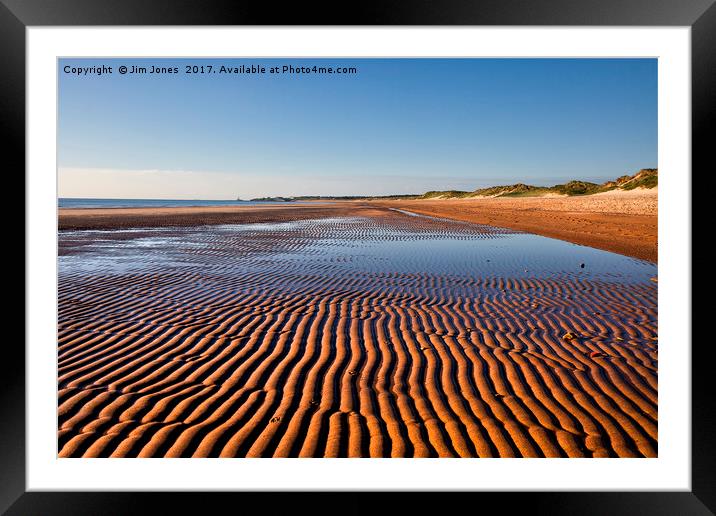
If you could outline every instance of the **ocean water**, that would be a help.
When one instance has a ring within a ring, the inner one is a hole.
[[[83,198],[58,198],[58,204],[59,208],[115,208],[176,207],[213,206],[246,206],[266,204],[273,204],[276,202],[262,201],[210,200],[178,200],[156,199],[105,199]],[[292,204],[300,201],[294,201],[289,204]]]

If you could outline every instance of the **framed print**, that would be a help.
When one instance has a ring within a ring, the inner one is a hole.
[[[712,351],[692,335],[692,221],[692,187],[700,185],[692,171],[711,163],[706,119],[713,113],[715,8],[710,1],[664,4],[658,10],[636,3],[496,3],[399,6],[361,4],[350,18],[315,9],[276,12],[187,2],[170,10],[149,4],[3,2],[3,118],[9,144],[7,169],[25,171],[26,300],[24,353],[12,347],[5,359],[2,507],[9,514],[116,514],[151,511],[152,502],[186,513],[252,500],[285,511],[301,503],[335,512],[320,496],[332,490],[345,511],[364,513],[384,504],[379,491],[411,492],[407,510],[429,507],[423,491],[449,492],[472,504],[488,498],[510,509],[559,514],[621,512],[708,514],[714,510],[713,406],[707,381]]]

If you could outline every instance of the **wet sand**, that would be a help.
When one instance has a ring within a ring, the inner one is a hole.
[[[116,231],[61,231],[59,241],[59,416],[58,453],[60,457],[655,457],[657,453],[657,289],[654,265],[587,248],[492,227],[409,216],[392,210],[338,206],[237,210],[231,225],[151,228]]]
[[[201,225],[236,224],[263,222],[277,222],[295,220],[303,220],[317,217],[349,215],[356,209],[353,205],[345,203],[287,203],[263,206],[211,206],[189,207],[147,208],[62,208],[58,210],[58,230],[109,229],[147,227],[195,226]]]
[[[400,208],[418,213],[515,229],[657,262],[658,232],[657,213],[658,197],[656,188],[651,190],[613,191],[585,196],[573,196],[506,198],[487,198],[376,202],[370,204]]]

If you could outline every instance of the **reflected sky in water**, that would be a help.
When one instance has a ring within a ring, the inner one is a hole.
[[[508,278],[549,278],[582,279],[622,282],[647,282],[657,275],[657,265],[649,262],[541,236],[459,222],[432,219],[429,224],[416,224],[407,217],[405,223],[392,224],[387,219],[352,217],[273,223],[172,228],[66,231],[59,233],[59,274],[114,274],[190,268],[226,274],[247,270],[333,276],[343,274],[429,274],[463,278],[503,277]]]

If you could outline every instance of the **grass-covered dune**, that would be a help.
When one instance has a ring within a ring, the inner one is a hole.
[[[643,169],[631,176],[626,175],[610,181],[600,184],[584,181],[571,181],[567,183],[555,185],[551,187],[535,186],[521,183],[509,185],[496,186],[474,190],[470,192],[449,190],[445,191],[429,191],[420,198],[427,199],[466,198],[479,197],[518,197],[537,196],[549,194],[564,195],[587,195],[614,190],[632,190],[636,188],[655,188],[658,183],[658,169]]]

